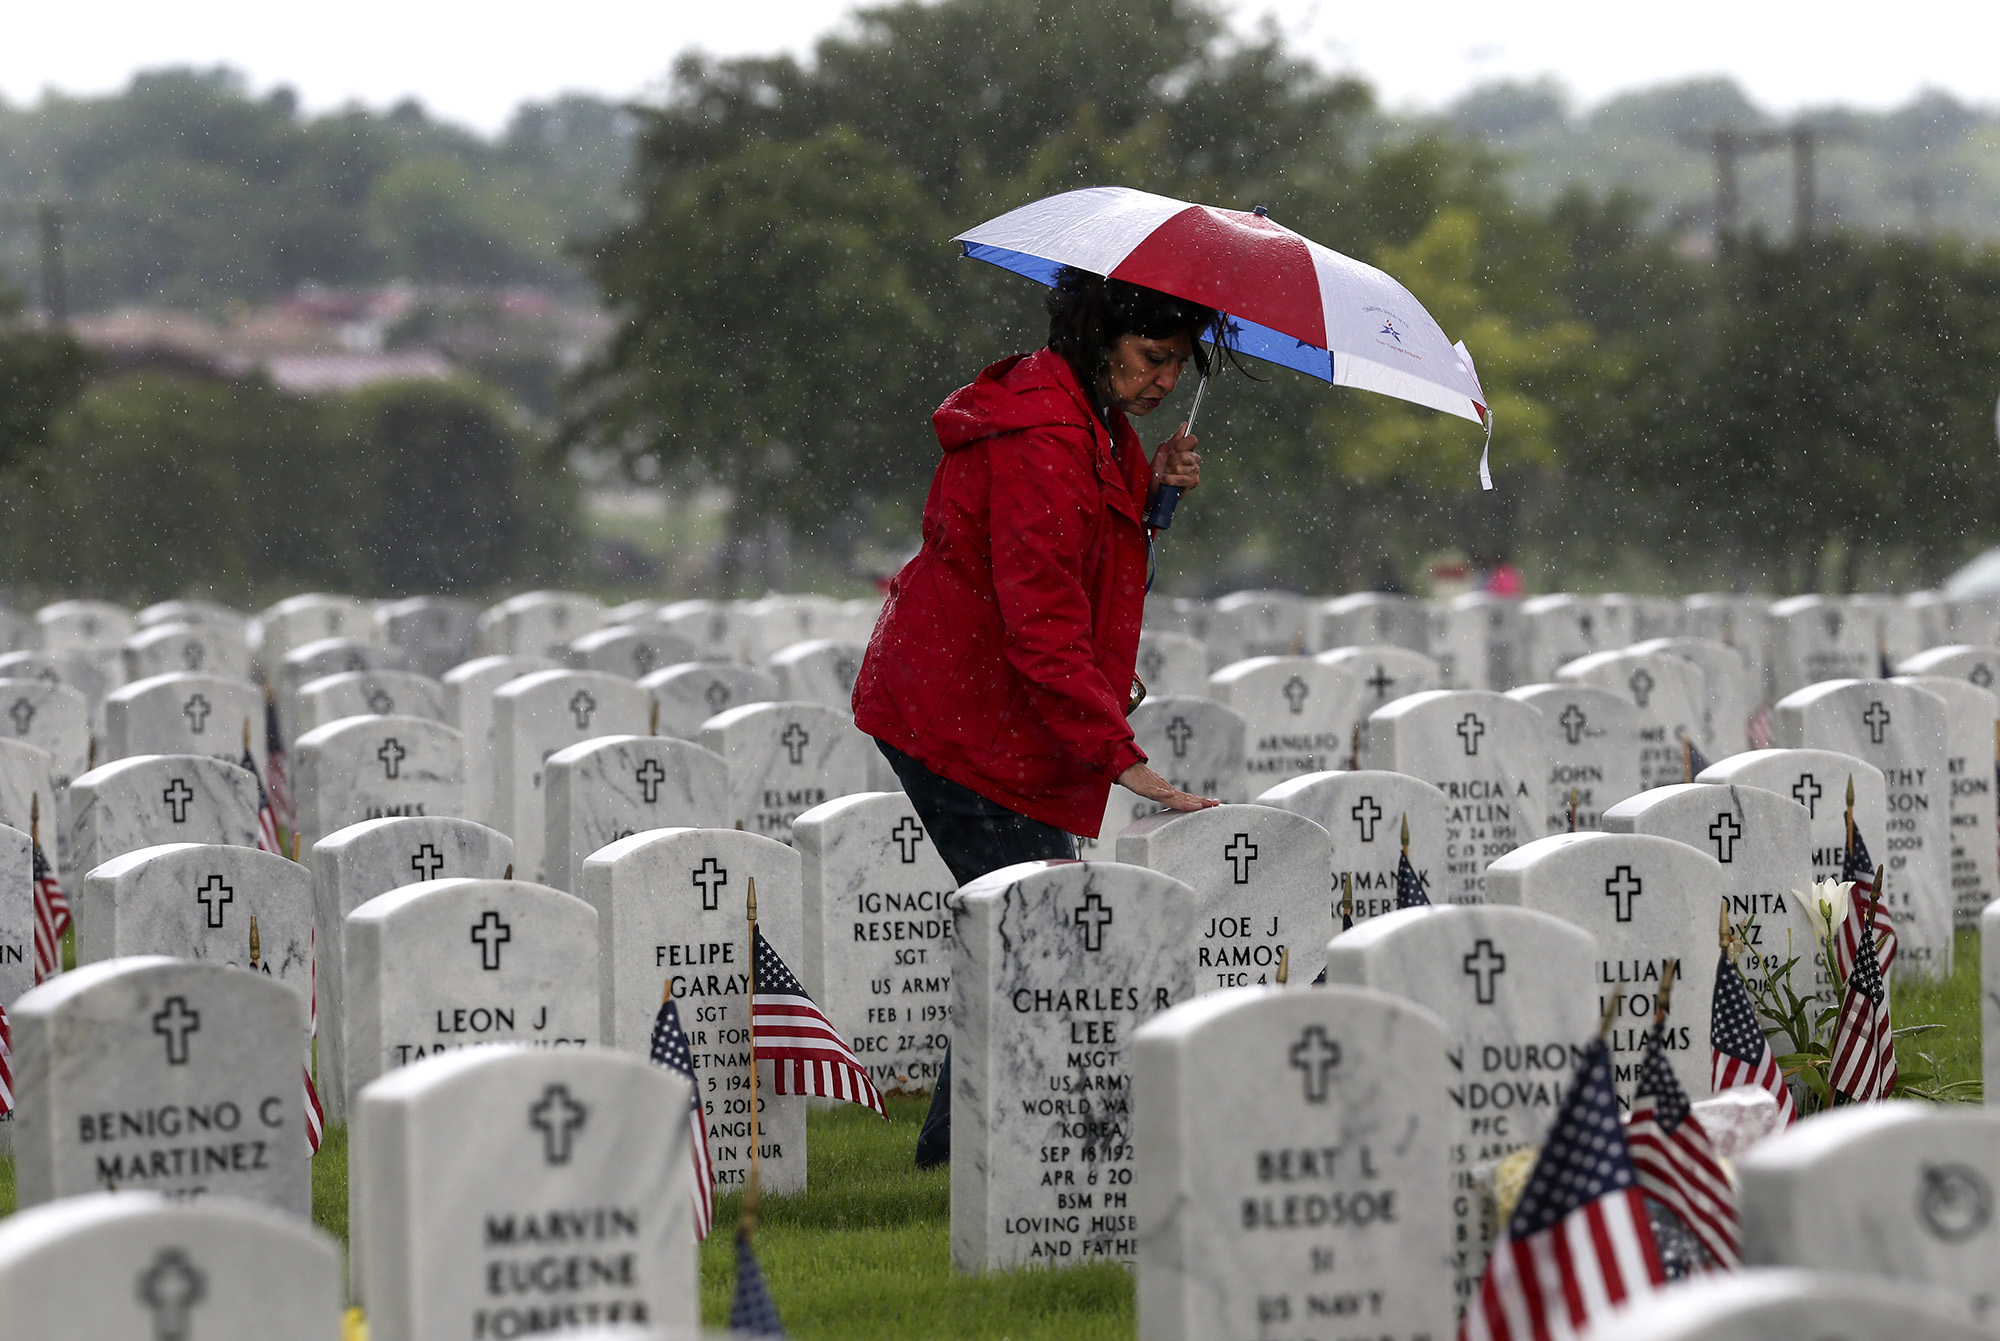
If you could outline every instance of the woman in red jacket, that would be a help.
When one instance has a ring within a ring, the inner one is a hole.
[[[1097,836],[1113,782],[1172,809],[1193,810],[1217,803],[1179,790],[1149,767],[1126,719],[1148,578],[1148,536],[1142,524],[1152,490],[1165,483],[1192,490],[1200,479],[1196,440],[1181,428],[1147,459],[1128,417],[1149,415],[1170,395],[1190,358],[1207,372],[1202,340],[1217,322],[1214,310],[1131,284],[1066,269],[1049,295],[1049,346],[993,364],[946,400],[933,417],[943,451],[925,507],[921,550],[893,580],[854,689],[855,724],[878,740],[946,864],[960,884],[1013,862],[1076,856],[1072,834]]]

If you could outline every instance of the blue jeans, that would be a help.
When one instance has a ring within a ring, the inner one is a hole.
[[[1077,857],[1074,837],[1056,827],[1017,813],[931,771],[921,763],[884,742],[878,741],[936,849],[960,887],[994,870],[1021,862]],[[932,1101],[917,1140],[914,1163],[922,1169],[950,1162],[950,1052],[948,1047],[935,1084]]]

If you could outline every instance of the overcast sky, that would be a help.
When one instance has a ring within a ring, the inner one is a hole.
[[[475,6],[441,0],[351,0],[296,9],[248,0],[198,0],[181,6],[114,0],[87,6],[12,2],[0,7],[7,35],[0,43],[0,95],[15,104],[37,100],[45,88],[89,94],[117,89],[137,69],[167,64],[229,64],[247,72],[255,89],[290,83],[315,110],[354,100],[381,106],[413,94],[438,114],[493,131],[518,101],[576,88],[625,98],[655,87],[676,53],[693,44],[718,53],[806,49],[851,7],[833,0],[565,0],[557,4]],[[1881,6],[1764,0],[1679,0],[1638,4],[1544,0],[1427,0],[1423,4],[1361,5],[1333,0],[1245,0],[1231,7],[1245,22],[1272,13],[1300,51],[1372,80],[1389,106],[1435,107],[1478,82],[1552,74],[1588,105],[1620,90],[1698,75],[1731,74],[1758,100],[1780,111],[1833,101],[1880,108],[1901,103],[1926,86],[1944,89],[1967,101],[2000,107],[2000,2],[1975,0]]]

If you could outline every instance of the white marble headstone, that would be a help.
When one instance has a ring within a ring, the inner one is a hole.
[[[1724,643],[1744,658],[1746,674],[1746,692],[1752,708],[1772,700],[1769,682],[1769,599],[1759,596],[1729,593],[1696,593],[1683,600],[1682,623],[1684,635]]]
[[[113,692],[105,703],[106,731],[100,754],[106,762],[141,754],[209,754],[236,764],[242,758],[245,726],[249,728],[250,748],[261,769],[266,758],[265,707],[261,689],[248,681],[204,674],[179,673],[154,676],[131,683]]]
[[[1498,1227],[1476,1182],[1476,1170],[1542,1138],[1559,1109],[1597,1023],[1595,984],[1598,957],[1593,936],[1563,920],[1531,909],[1490,905],[1408,909],[1389,913],[1336,938],[1327,951],[1327,983],[1369,987],[1423,1004],[1441,1020],[1447,1039],[1453,1283],[1456,1308],[1464,1307],[1475,1295]]]
[[[330,722],[300,736],[294,746],[294,793],[300,834],[307,845],[348,825],[365,820],[396,816],[457,815],[462,812],[465,770],[462,737],[454,728],[427,718],[395,715],[351,717]]]
[[[92,731],[90,706],[83,692],[71,686],[35,680],[0,680],[0,732],[47,751],[54,762],[59,788],[88,769]]]
[[[641,831],[673,827],[721,828],[733,823],[727,766],[719,756],[695,743],[668,736],[607,735],[580,742],[551,754],[544,765],[544,881],[555,888],[576,891],[584,858],[607,844]]]
[[[1731,754],[1748,745],[1747,728],[1751,713],[1761,701],[1761,694],[1752,692],[1746,660],[1739,650],[1714,639],[1685,636],[1658,638],[1639,643],[1628,649],[1634,653],[1666,653],[1692,662],[1701,669],[1703,677],[1706,738],[1711,754]]]
[[[1315,661],[1351,669],[1360,681],[1359,702],[1349,735],[1359,734],[1360,756],[1356,761],[1356,767],[1372,767],[1366,756],[1367,740],[1365,723],[1374,711],[1397,699],[1415,693],[1444,688],[1436,660],[1423,653],[1391,645],[1342,645],[1317,654]]]
[[[1245,787],[1259,791],[1292,777],[1350,765],[1354,723],[1365,714],[1365,692],[1354,669],[1328,665],[1308,657],[1265,657],[1250,658],[1225,667],[1210,677],[1207,693],[1243,717]]]
[[[310,1213],[309,1146],[303,1123],[305,1007],[298,993],[273,978],[216,963],[146,956],[90,964],[28,991],[12,1007],[16,1116],[13,1131],[18,1199],[22,1207],[98,1190],[151,1190],[183,1198],[213,1193],[244,1197],[304,1216]]]
[[[1825,681],[1870,678],[1880,673],[1880,658],[1874,621],[1858,614],[1840,600],[1818,595],[1801,595],[1773,602],[1768,611],[1769,669],[1770,693],[1779,699],[1809,685]]]
[[[515,839],[518,876],[542,879],[546,828],[544,764],[552,754],[574,743],[607,735],[637,735],[647,732],[649,707],[646,693],[628,679],[592,671],[548,671],[531,673],[502,685],[493,695],[494,780],[493,802],[494,824]]]
[[[693,660],[697,651],[690,640],[655,623],[643,625],[617,624],[595,630],[572,641],[567,650],[568,662],[573,669],[600,671],[636,680],[657,670]]]
[[[1171,631],[1149,629],[1141,634],[1134,670],[1147,687],[1149,695],[1201,695],[1209,692],[1209,654],[1206,645],[1190,635]]]
[[[1207,631],[1201,635],[1209,646],[1213,669],[1252,657],[1300,655],[1313,650],[1313,603],[1295,593],[1280,590],[1238,591],[1218,598],[1210,605]]]
[[[1194,948],[1197,992],[1278,983],[1282,955],[1288,957],[1290,981],[1311,982],[1323,966],[1324,946],[1341,925],[1328,899],[1319,893],[1333,857],[1327,830],[1295,811],[1244,803],[1188,812],[1166,811],[1135,822],[1118,836],[1115,853],[1118,862],[1158,871],[1186,883],[1196,894]]]
[[[1810,1117],[1753,1148],[1737,1165],[1743,1262],[1753,1266],[1799,1266],[1845,1274],[1881,1276],[1926,1286],[1939,1295],[1965,1297],[1990,1329],[2000,1317],[2000,1282],[1993,1265],[2000,1257],[2000,1223],[1995,1220],[1995,1188],[2000,1185],[2000,1114],[1980,1107],[1890,1101],[1849,1106]]]
[[[953,1013],[951,1211],[952,1261],[957,1270],[974,1273],[1026,1265],[1065,1266],[1100,1258],[1131,1261],[1139,1255],[1133,1167],[1133,1033],[1138,1025],[1194,993],[1194,897],[1186,885],[1160,873],[1109,862],[1030,862],[988,873],[953,896],[957,947],[952,969]],[[1096,1193],[1099,1205],[1084,1211],[1078,1197]]]
[[[1811,901],[1813,821],[1803,805],[1779,793],[1755,786],[1698,782],[1657,788],[1629,798],[1605,813],[1606,832],[1650,834],[1679,841],[1716,859],[1722,882],[1716,891],[1733,927],[1742,928],[1745,952],[1737,964],[1754,992],[1794,958],[1789,987],[1803,1001],[1818,997],[1820,1006],[1839,1006],[1816,949],[1822,929]],[[1698,920],[1704,910],[1698,905],[1693,910]],[[1779,1055],[1796,1049],[1780,1046]]]
[[[94,649],[117,645],[134,630],[135,624],[131,612],[111,602],[73,599],[60,601],[41,607],[35,614],[41,645],[49,650]]]
[[[776,682],[779,700],[816,702],[846,712],[851,712],[853,689],[865,651],[865,645],[826,638],[815,638],[781,647],[769,657],[768,667]]]
[[[748,662],[755,653],[747,644],[753,632],[751,622],[741,614],[741,607],[734,602],[692,599],[667,604],[658,611],[658,618],[662,626],[679,634],[694,643],[703,659]]]
[[[1812,827],[1812,869],[1814,882],[1840,877],[1846,841],[1844,798],[1849,778],[1856,786],[1855,821],[1877,862],[1881,859],[1871,835],[1884,833],[1887,819],[1886,785],[1880,769],[1850,755],[1824,750],[1772,749],[1746,752],[1722,759],[1697,776],[1697,782],[1734,784],[1756,787],[1790,797],[1806,808]]]
[[[293,696],[297,712],[293,731],[301,735],[319,726],[348,717],[368,715],[393,715],[419,717],[450,725],[452,720],[442,683],[412,670],[345,671],[304,682]]]
[[[29,834],[35,816],[40,815],[42,844],[45,856],[61,881],[65,880],[69,866],[60,859],[56,839],[61,826],[57,818],[52,762],[47,753],[37,747],[0,737],[0,823]]]
[[[1895,668],[1900,675],[1917,676],[1945,676],[1965,680],[1980,688],[2000,693],[2000,647],[1981,645],[1953,644],[1932,647],[1902,661]]]
[[[704,1088],[703,1098],[718,1189],[741,1189],[749,1168],[749,932],[746,914],[749,882],[757,884],[759,927],[777,955],[796,972],[803,961],[800,858],[794,850],[769,838],[736,830],[683,828],[640,833],[600,849],[585,861],[579,894],[599,912],[601,1039],[611,1047],[646,1056],[665,981],[671,984]],[[763,1188],[776,1195],[805,1191],[807,1177],[805,1099],[776,1094],[769,1060],[759,1062],[762,1120],[759,1146]]]
[[[322,639],[351,638],[366,642],[380,636],[373,613],[365,603],[348,596],[308,593],[285,598],[260,613],[250,625],[251,641],[264,676],[274,678],[286,655],[294,649]]]
[[[690,1087],[684,1079],[650,1062],[597,1048],[550,1050],[499,1044],[436,1056],[387,1074],[364,1091],[354,1116],[349,1201],[355,1265],[371,1341],[524,1336],[588,1322],[649,1324],[692,1331],[699,1303],[689,1124]]]
[[[1356,923],[1395,909],[1396,875],[1401,856],[1402,821],[1409,822],[1411,863],[1429,898],[1446,903],[1453,888],[1446,875],[1449,802],[1435,786],[1409,775],[1376,770],[1316,773],[1281,784],[1257,798],[1258,803],[1294,812],[1315,822],[1329,834],[1332,860],[1330,903],[1334,926],[1340,926],[1342,904],[1351,901],[1351,917]]]
[[[1920,675],[1899,677],[1895,682],[1913,684],[1939,696],[1945,703],[1950,836],[1950,877],[1955,926],[1975,926],[1981,910],[2000,894],[2000,846],[1996,846],[1996,833],[2000,833],[1995,804],[1996,744],[2000,742],[2000,698],[1965,679],[1947,676]]]
[[[560,669],[560,663],[544,656],[488,656],[465,662],[448,670],[443,678],[450,720],[462,733],[466,768],[464,804],[465,817],[502,828],[506,822],[495,808],[494,777],[498,764],[494,733],[493,698],[499,688],[517,678],[533,672]]]
[[[1432,888],[1434,902],[1486,902],[1484,873],[1494,859],[1541,835],[1547,813],[1545,794],[1549,765],[1541,742],[1543,726],[1539,710],[1501,694],[1483,691],[1433,691],[1405,697],[1376,712],[1370,719],[1370,757],[1379,769],[1409,774],[1434,784],[1448,801],[1444,877]]]
[[[1672,1289],[1648,1293],[1606,1316],[1582,1335],[1581,1341],[1915,1341],[1983,1341],[1993,1334],[1972,1320],[1970,1306],[1930,1290],[1846,1273],[1766,1268],[1741,1268],[1677,1282]]]
[[[1428,655],[1430,623],[1424,603],[1411,597],[1381,592],[1362,592],[1334,598],[1318,605],[1313,649],[1328,649],[1368,645],[1393,646]]]
[[[251,658],[243,631],[226,625],[173,623],[146,627],[123,642],[121,653],[125,681],[131,682],[162,674],[195,673],[239,679],[249,679]]]
[[[703,661],[667,667],[640,679],[640,687],[648,692],[658,716],[659,733],[697,741],[706,722],[723,711],[753,703],[778,701],[779,695],[776,680],[768,671],[731,661]]]
[[[1245,762],[1248,732],[1244,718],[1231,707],[1208,697],[1160,696],[1147,699],[1129,718],[1138,748],[1147,755],[1149,766],[1181,790],[1230,802],[1246,800]],[[1110,857],[1117,836],[1128,824],[1162,809],[1156,803],[1114,783],[1110,790],[1098,835],[1077,835],[1079,855],[1085,859]]]
[[[839,600],[814,594],[774,593],[743,606],[744,627],[753,634],[750,650],[756,659],[767,660],[782,649],[800,642],[836,638],[845,622],[845,613]]]
[[[1142,1024],[1133,1037],[1133,1138],[1138,1327],[1151,1341],[1230,1341],[1244,1337],[1317,1337],[1364,1325],[1369,1336],[1447,1336],[1453,1326],[1447,1156],[1458,1130],[1447,1105],[1446,1031],[1436,1015],[1404,998],[1362,987],[1332,986],[1316,991],[1240,988],[1179,1005]]]
[[[956,885],[905,794],[865,791],[834,799],[803,813],[793,824],[793,844],[801,856],[803,961],[799,977],[818,1004],[845,1036],[880,1091],[924,1092],[933,1088],[950,1036],[951,917],[944,901]]]
[[[300,1218],[223,1195],[180,1200],[137,1190],[72,1196],[24,1211],[0,1223],[0,1314],[9,1337],[87,1337],[94,1341],[270,1341],[338,1341],[341,1330],[340,1250],[331,1237]]]
[[[567,643],[603,625],[605,609],[599,600],[577,592],[537,591],[513,596],[482,612],[476,619],[480,647],[486,654],[563,656]]]
[[[478,610],[470,601],[421,595],[387,603],[376,612],[384,641],[405,651],[412,669],[440,680],[447,671],[471,658]]]
[[[318,994],[322,1028],[318,1051],[320,1076],[326,1080],[321,1095],[330,1126],[344,1122],[346,1094],[342,1021],[345,985],[342,943],[345,916],[374,897],[406,885],[446,878],[502,879],[512,870],[513,842],[506,835],[470,820],[445,817],[393,817],[362,821],[333,832],[310,848],[319,965]]]
[[[1557,673],[1557,681],[1592,685],[1627,698],[1635,707],[1638,729],[1636,747],[1641,786],[1653,788],[1687,780],[1684,741],[1706,756],[1709,746],[1706,679],[1699,665],[1676,655],[1625,650],[1593,654],[1561,667]]]
[[[1525,683],[1553,680],[1559,667],[1592,653],[1624,647],[1633,641],[1628,611],[1614,617],[1601,603],[1589,597],[1561,593],[1529,597],[1520,605],[1521,663],[1518,670]]]
[[[836,797],[869,789],[869,758],[879,752],[853,725],[850,714],[816,703],[790,701],[746,704],[715,715],[702,728],[701,744],[727,762],[731,793],[727,819],[749,831],[789,842],[792,822],[798,815]]]
[[[1483,626],[1484,674],[1467,687],[1502,692],[1519,684],[1535,682],[1547,677],[1531,674],[1528,668],[1520,599],[1483,592],[1467,592],[1451,598],[1450,609],[1461,615],[1470,614],[1478,619]]]
[[[439,1053],[492,1042],[522,1042],[536,1047],[571,1048],[598,1041],[599,1007],[597,912],[580,899],[544,886],[517,880],[449,878],[402,886],[367,901],[347,916],[343,932],[343,1056],[348,1107],[353,1108],[360,1089],[388,1071]]]
[[[1541,712],[1540,733],[1549,763],[1545,833],[1569,832],[1573,792],[1576,831],[1600,830],[1603,810],[1641,790],[1638,752],[1632,745],[1639,735],[1638,710],[1628,697],[1576,681],[1522,686],[1507,692],[1508,696],[1537,708]]]
[[[0,1007],[6,1006],[34,983],[35,966],[33,945],[34,923],[32,898],[14,897],[0,905]],[[0,823],[0,888],[19,892],[31,888],[33,866],[30,833]],[[9,1120],[0,1115],[0,1124]]]
[[[1867,760],[1881,768],[1886,786],[1887,833],[1864,832],[1862,836],[1877,867],[1889,870],[1885,899],[1898,926],[1899,968],[1920,977],[1940,979],[1950,977],[1954,904],[1950,875],[1950,777],[1948,769],[1947,711],[1942,697],[1914,685],[1873,680],[1845,680],[1816,684],[1787,696],[1774,707],[1774,730],[1778,745],[1839,751]]]
[[[1710,1014],[1718,959],[1715,893],[1724,883],[1714,857],[1674,840],[1636,834],[1580,833],[1541,838],[1497,860],[1486,874],[1490,901],[1529,908],[1562,918],[1595,936],[1598,954],[1596,977],[1600,1011],[1610,1007],[1615,994],[1623,993],[1608,1039],[1620,1104],[1629,1105],[1636,1086],[1636,1072],[1661,989],[1675,960],[1679,964],[1664,1034],[1666,1053],[1690,1099],[1711,1094]]]
[[[247,771],[221,759],[200,755],[141,755],[103,765],[76,779],[70,786],[71,868],[84,873],[117,855],[164,843],[234,844],[254,848],[258,835],[258,791],[256,779]]]
[[[400,648],[350,637],[335,637],[309,642],[286,653],[279,667],[275,687],[277,708],[282,729],[287,740],[301,733],[296,695],[302,685],[332,674],[407,668],[408,655]]]

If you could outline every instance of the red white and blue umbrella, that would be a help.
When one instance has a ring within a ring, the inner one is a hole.
[[[1491,428],[1488,403],[1463,343],[1455,345],[1408,290],[1385,272],[1307,239],[1256,211],[1226,210],[1121,187],[1097,187],[1061,193],[1012,210],[957,236],[967,255],[1050,285],[1067,266],[1154,289],[1217,309],[1228,316],[1228,344],[1243,353],[1292,368],[1336,385],[1366,389],[1462,417]],[[1492,487],[1485,458],[1481,458],[1482,485]]]

